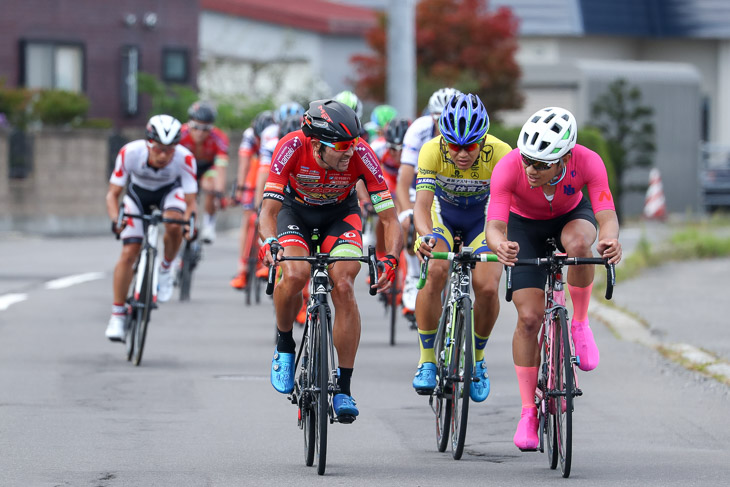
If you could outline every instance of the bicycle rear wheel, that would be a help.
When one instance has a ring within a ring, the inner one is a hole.
[[[457,460],[462,457],[467,429],[469,402],[473,368],[473,339],[471,317],[471,301],[470,297],[463,297],[456,314],[455,330],[453,334],[454,340],[449,367],[449,375],[452,380],[453,394],[451,420],[452,457]]]
[[[398,290],[397,283],[397,279],[392,284],[391,289],[389,294],[390,296],[390,338],[389,342],[392,347],[396,344],[396,334],[397,312],[398,306],[397,302]]]
[[[135,267],[135,274],[130,285],[127,298],[125,302],[127,309],[127,314],[125,320],[125,351],[127,360],[131,361],[134,345],[134,335],[136,327],[136,322],[138,315],[138,309],[134,294],[137,279],[136,272],[136,264]]]
[[[140,306],[138,310],[139,315],[136,321],[136,328],[134,334],[134,350],[132,356],[132,361],[135,366],[139,366],[141,362],[144,348],[147,330],[153,304],[153,288],[153,277],[155,261],[155,257],[154,252],[148,251],[146,258],[146,266],[140,294]]]
[[[572,455],[572,422],[573,400],[573,374],[570,349],[570,341],[565,309],[559,309],[554,324],[557,325],[556,336],[560,338],[554,354],[555,362],[556,381],[555,386],[560,395],[555,397],[555,420],[557,433],[556,437],[562,476],[567,478],[570,474]]]
[[[319,364],[317,386],[318,384],[317,403],[317,429],[318,433],[317,444],[318,474],[323,475],[326,468],[327,440],[327,431],[329,420],[328,386],[329,378],[329,370],[328,359],[329,355],[328,344],[328,332],[329,326],[328,321],[327,310],[324,305],[319,305],[317,314],[319,347]]]

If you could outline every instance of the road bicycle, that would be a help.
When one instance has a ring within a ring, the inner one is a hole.
[[[294,389],[288,397],[298,408],[298,427],[304,431],[304,447],[305,465],[312,466],[317,459],[317,473],[323,475],[326,468],[327,442],[327,425],[335,422],[350,423],[355,420],[354,416],[342,415],[338,419],[334,414],[332,399],[340,392],[337,383],[337,368],[332,337],[333,326],[331,309],[328,302],[328,296],[332,288],[329,276],[329,266],[337,262],[353,261],[368,263],[371,282],[376,282],[377,278],[375,252],[371,245],[367,256],[353,257],[335,257],[319,252],[319,247],[311,256],[283,257],[278,261],[304,261],[312,265],[309,284],[310,295],[307,305],[307,317],[303,330],[301,345],[295,359],[294,370],[296,371]],[[270,266],[266,294],[271,295],[273,291],[277,266]],[[281,246],[273,245],[271,249],[272,255],[276,256]],[[318,239],[316,228],[311,237],[315,243]],[[372,287],[369,294],[374,295],[377,291]]]
[[[117,221],[117,227],[122,228],[125,218],[142,220],[144,230],[141,250],[134,266],[134,276],[132,280],[126,301],[127,311],[125,323],[125,342],[127,359],[137,366],[141,363],[149,321],[152,310],[157,308],[157,296],[159,272],[159,257],[158,253],[160,234],[159,225],[165,223],[187,225],[194,229],[194,216],[189,220],[172,219],[163,217],[161,211],[157,208],[153,208],[151,214],[132,214],[124,212],[123,208],[120,208]]]
[[[247,222],[248,228],[245,244],[247,265],[246,276],[246,285],[243,289],[245,297],[245,305],[251,305],[252,299],[258,305],[261,300],[262,279],[256,276],[256,272],[259,260],[258,257],[259,248],[258,225],[258,212],[251,212]]]
[[[479,378],[472,376],[475,365],[473,311],[471,295],[471,273],[477,262],[497,262],[497,255],[485,253],[474,254],[472,247],[464,247],[459,250],[459,238],[455,239],[454,252],[432,252],[432,258],[424,257],[417,289],[422,289],[427,278],[429,259],[446,260],[452,262],[444,294],[444,306],[439,322],[434,344],[434,350],[437,362],[437,385],[432,392],[426,392],[430,395],[429,403],[436,417],[436,435],[438,452],[444,452],[449,442],[449,430],[453,457],[456,461],[462,457],[466,436],[471,382],[478,382]]]
[[[542,258],[520,259],[514,265],[519,266],[538,266],[544,268],[548,273],[545,295],[545,306],[544,317],[539,336],[541,362],[535,396],[539,422],[538,432],[540,440],[539,451],[545,452],[545,439],[547,435],[547,450],[550,469],[556,469],[559,461],[562,475],[565,479],[570,475],[572,456],[572,414],[574,410],[574,398],[583,394],[578,385],[575,367],[579,362],[579,358],[575,354],[565,296],[563,276],[563,265],[605,265],[607,273],[607,283],[605,298],[611,299],[615,282],[615,265],[608,263],[608,259],[596,258],[569,257],[558,250],[555,239],[551,238],[546,241],[549,256]],[[512,266],[506,266],[507,302],[512,300]]]

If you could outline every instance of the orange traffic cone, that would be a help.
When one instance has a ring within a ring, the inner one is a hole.
[[[649,177],[649,184],[645,199],[645,204],[643,213],[645,218],[650,219],[663,220],[667,217],[666,205],[660,173],[657,168],[652,168]]]

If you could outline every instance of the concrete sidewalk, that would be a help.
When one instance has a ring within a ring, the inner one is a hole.
[[[730,386],[730,330],[727,326],[724,304],[730,281],[730,257],[682,262],[670,262],[661,267],[646,269],[637,277],[625,282],[618,282],[611,302],[593,297],[589,310],[592,319],[601,321],[614,331],[621,339],[638,343],[655,350],[689,369]],[[632,253],[642,235],[654,246],[660,245],[669,239],[676,229],[660,222],[648,222],[623,229],[621,238],[625,258]]]

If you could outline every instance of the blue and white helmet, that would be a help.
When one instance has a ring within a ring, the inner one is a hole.
[[[151,117],[146,126],[145,135],[148,140],[157,142],[164,145],[170,145],[177,144],[181,138],[181,129],[182,125],[180,121],[169,115],[163,114]]]
[[[439,119],[439,130],[446,141],[458,145],[468,145],[478,141],[486,135],[490,125],[487,111],[479,97],[473,94],[463,94],[452,97],[444,109]]]
[[[283,121],[289,117],[293,115],[303,115],[305,111],[302,105],[296,102],[288,102],[281,105],[278,109],[276,115],[276,122],[278,123]]]
[[[517,146],[522,154],[532,159],[547,161],[556,161],[566,154],[575,146],[577,139],[577,121],[571,112],[563,108],[557,107],[546,107],[533,114],[523,126],[519,136]]]

